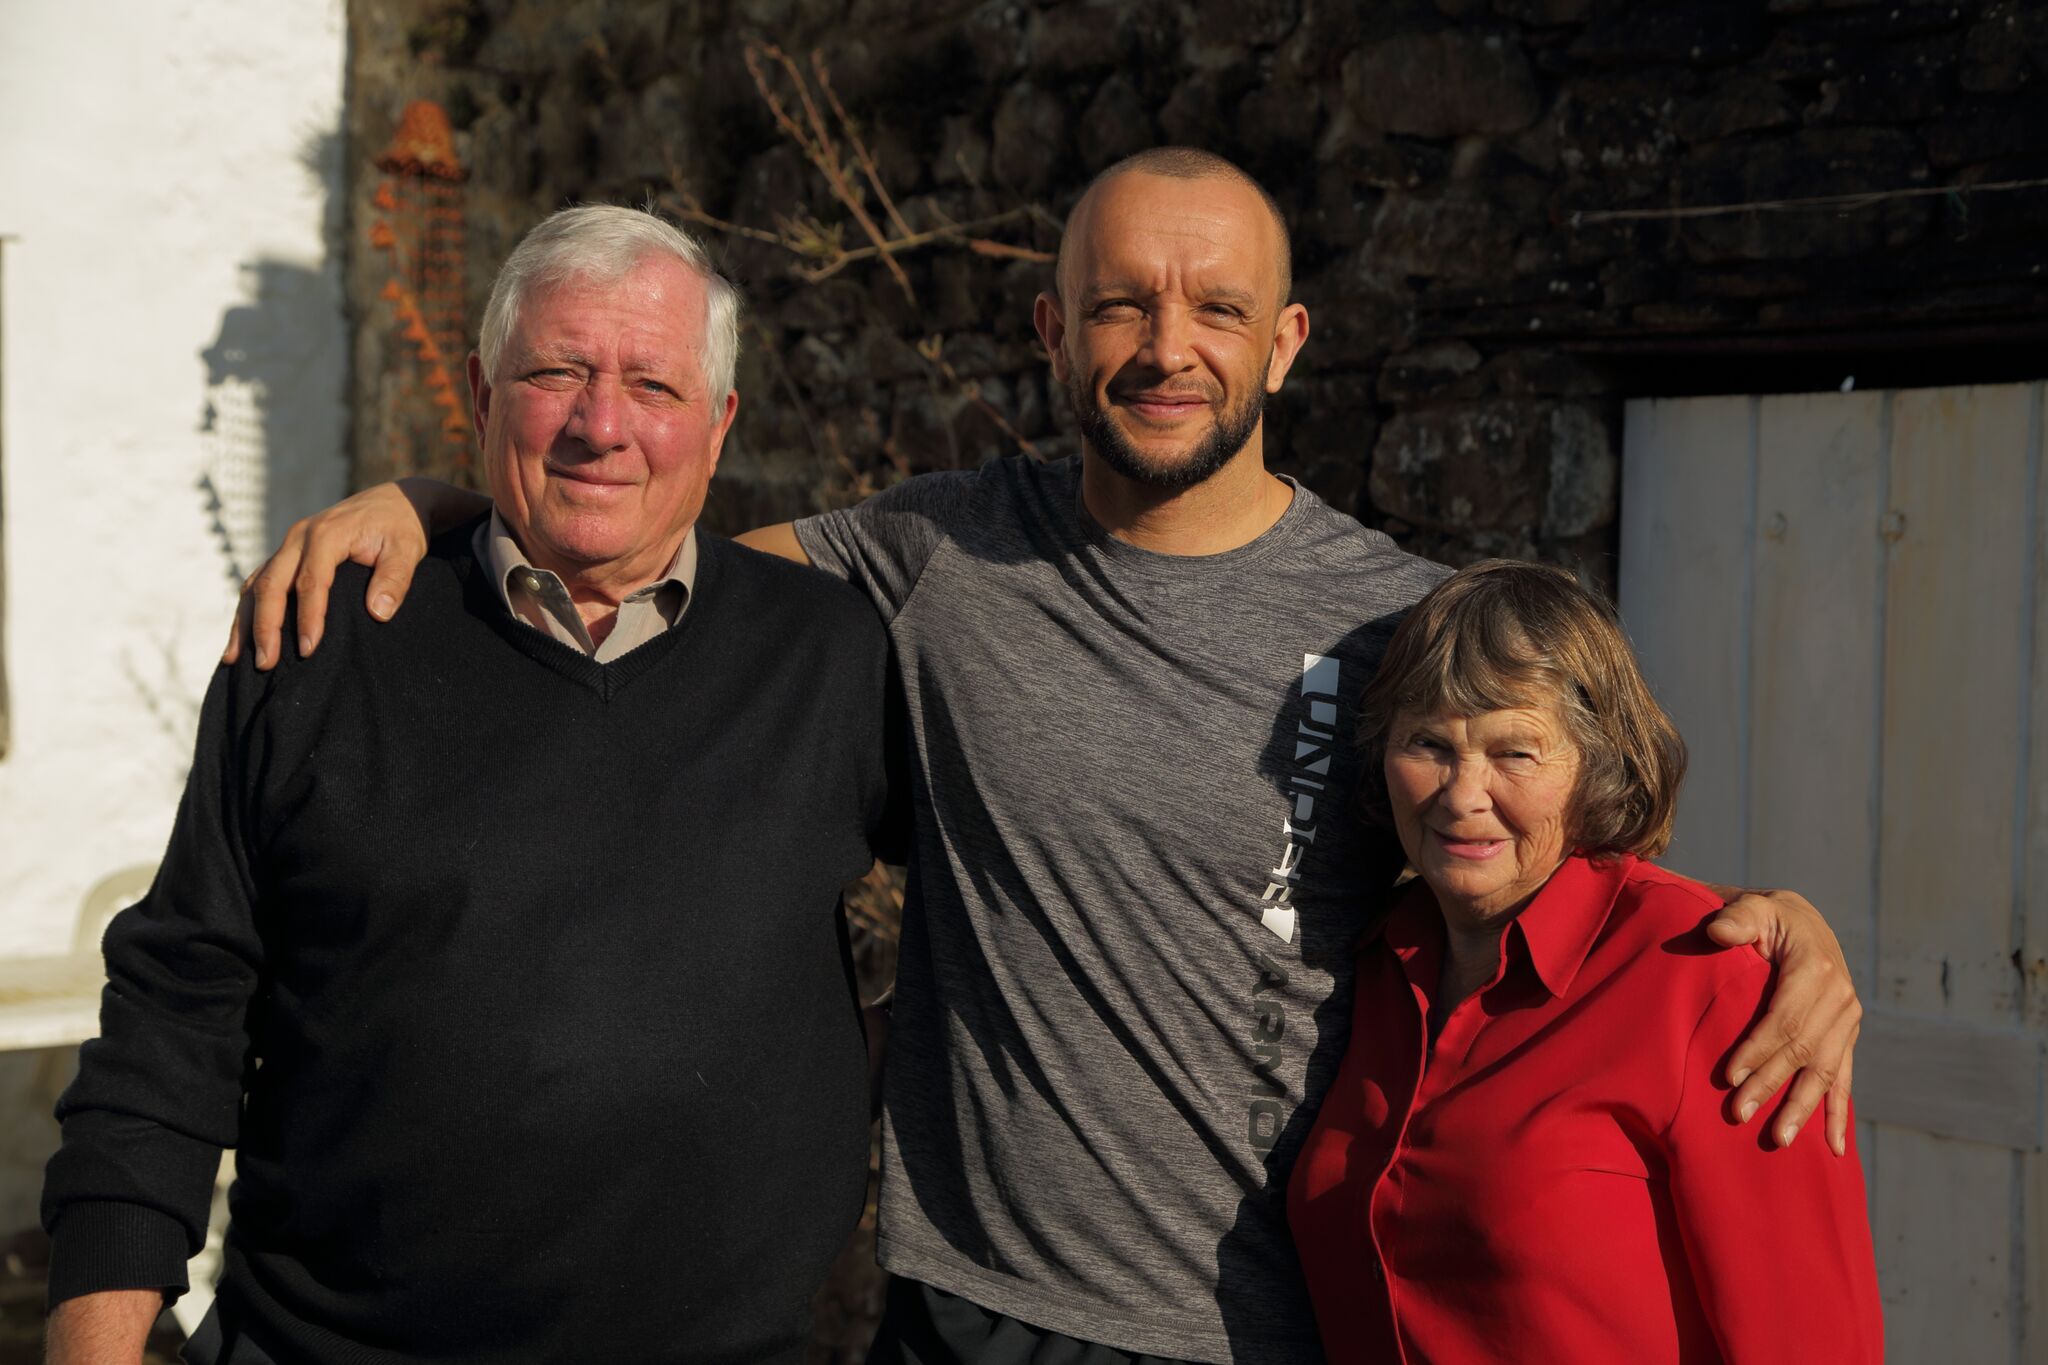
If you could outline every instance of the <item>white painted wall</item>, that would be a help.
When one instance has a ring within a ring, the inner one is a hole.
[[[70,953],[87,893],[106,875],[159,858],[190,757],[194,716],[228,625],[234,576],[293,514],[333,499],[345,488],[345,330],[340,279],[341,141],[345,21],[343,0],[7,0],[0,4],[0,234],[6,234],[0,331],[0,477],[12,749],[0,761],[0,962]],[[14,1169],[47,1153],[17,1090],[43,1105],[56,1068],[37,1063],[0,1095],[0,1234],[33,1221],[34,1186]],[[219,490],[223,506],[211,512],[203,480]]]

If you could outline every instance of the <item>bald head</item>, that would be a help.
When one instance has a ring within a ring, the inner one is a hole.
[[[1149,175],[1184,181],[1217,180],[1256,197],[1270,223],[1278,280],[1278,303],[1286,303],[1291,295],[1291,241],[1279,204],[1258,181],[1226,158],[1198,148],[1167,146],[1141,151],[1106,168],[1089,183],[1068,219],[1056,262],[1056,287],[1064,298],[1069,296],[1072,279],[1070,265],[1086,238],[1093,209],[1111,183],[1128,176]]]

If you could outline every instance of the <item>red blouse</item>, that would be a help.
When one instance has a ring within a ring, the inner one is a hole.
[[[1288,1211],[1327,1352],[1334,1365],[1584,1362],[1881,1362],[1881,1319],[1859,1159],[1832,1155],[1816,1120],[1783,1152],[1767,1148],[1766,1123],[1729,1124],[1723,1060],[1760,1012],[1770,969],[1752,950],[1715,951],[1701,927],[1721,902],[1692,883],[1634,858],[1602,865],[1571,857],[1502,935],[1502,963],[1491,984],[1453,1009],[1432,1051],[1425,1026],[1447,947],[1441,917],[1427,888],[1415,882],[1359,959],[1351,1045],[1291,1176]]]

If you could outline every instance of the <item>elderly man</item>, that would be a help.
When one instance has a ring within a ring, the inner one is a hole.
[[[556,214],[521,242],[497,279],[468,374],[496,512],[434,546],[401,625],[372,630],[360,610],[332,613],[326,653],[267,673],[231,668],[210,688],[190,781],[156,885],[109,929],[102,1029],[60,1105],[65,1142],[48,1169],[53,1361],[136,1361],[149,1325],[203,1239],[219,1149],[240,1148],[223,1283],[194,1353],[203,1361],[689,1361],[799,1358],[812,1294],[861,1211],[868,1140],[864,1053],[837,904],[840,886],[872,865],[891,805],[885,734],[887,644],[870,608],[843,584],[693,529],[733,416],[737,297],[690,238],[645,213],[589,206]]]
[[[742,538],[856,583],[887,622],[910,697],[921,781],[885,1099],[880,1258],[898,1277],[873,1359],[885,1361],[1318,1360],[1320,1354],[1281,1204],[1288,1171],[1347,1040],[1353,949],[1382,901],[1400,856],[1354,816],[1356,703],[1400,614],[1443,574],[1264,467],[1262,413],[1309,335],[1307,310],[1291,301],[1286,230],[1269,196],[1236,166],[1198,150],[1160,148],[1105,171],[1069,217],[1054,289],[1036,300],[1036,326],[1085,434],[1081,459],[1042,465],[1018,459],[907,480],[858,506]],[[1855,1007],[1838,950],[1811,908],[1796,898],[1747,898],[1723,918],[1726,941],[1768,938],[1783,962],[1779,1012],[1752,1035],[1745,1098],[1768,1100],[1807,1054],[1823,1059],[1774,1121],[1794,1124],[1817,1108],[1854,1031]],[[423,533],[406,496],[387,487],[295,530],[255,593],[256,651],[276,659],[283,592],[304,559],[315,603],[335,561],[378,558],[373,595],[396,601]],[[427,490],[430,519],[469,507],[460,496]],[[302,601],[302,651],[320,642]]]

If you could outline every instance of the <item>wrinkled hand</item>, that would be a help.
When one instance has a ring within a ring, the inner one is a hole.
[[[254,647],[256,667],[270,670],[280,658],[282,624],[289,600],[297,596],[298,650],[303,658],[315,650],[323,632],[329,593],[338,566],[351,561],[374,569],[367,591],[367,609],[379,620],[388,620],[396,612],[427,549],[428,521],[400,483],[385,483],[354,494],[333,507],[294,523],[271,558],[245,583],[222,662],[232,664],[239,657],[245,633]]]
[[[1767,1012],[1730,1056],[1727,1079],[1736,1089],[1732,1101],[1737,1121],[1746,1123],[1790,1080],[1792,1085],[1773,1121],[1773,1140],[1786,1146],[1825,1099],[1828,1144],[1839,1157],[1846,1152],[1853,1051],[1863,1012],[1837,939],[1817,910],[1796,892],[1772,891],[1737,895],[1708,924],[1709,937],[1726,948],[1748,944],[1779,969]]]

